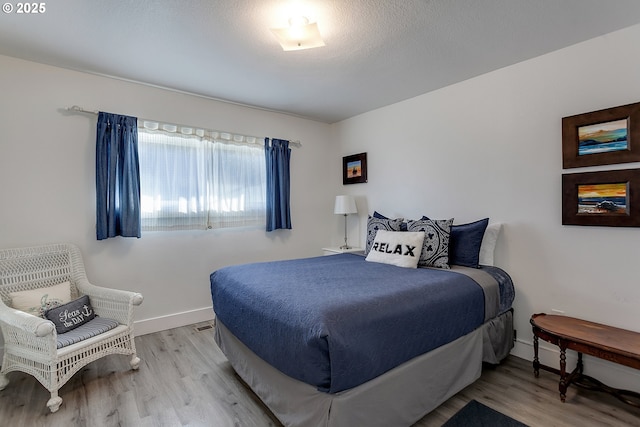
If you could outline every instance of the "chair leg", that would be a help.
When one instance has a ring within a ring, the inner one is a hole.
[[[51,397],[47,403],[47,405],[52,413],[56,412],[59,408],[62,403],[62,399],[58,395],[58,390],[51,392]]]
[[[133,370],[137,370],[141,361],[141,359],[135,354],[133,354],[131,359],[130,361],[130,365]]]
[[[5,374],[1,373],[0,374],[0,390],[4,390],[9,383],[9,381]]]

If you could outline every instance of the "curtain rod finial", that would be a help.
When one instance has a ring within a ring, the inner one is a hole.
[[[74,106],[68,107],[67,106],[66,110],[69,111],[84,113],[88,113],[98,115],[99,113],[99,111],[95,111],[87,110],[77,105],[72,105]]]

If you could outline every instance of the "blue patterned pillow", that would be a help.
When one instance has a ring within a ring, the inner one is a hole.
[[[376,218],[369,215],[367,225],[367,233],[365,251],[365,255],[368,254],[373,244],[378,230],[396,231],[400,231],[401,225],[404,219],[388,219]]]
[[[447,220],[433,220],[429,219],[413,220],[408,221],[408,231],[425,231],[425,237],[419,263],[419,267],[435,267],[445,269],[449,269],[449,253],[450,231],[454,218]]]
[[[397,218],[401,220],[402,220],[400,231],[407,231],[407,222],[403,220],[405,219],[403,218]],[[376,211],[374,211],[373,216],[374,218],[383,219],[390,219]]]

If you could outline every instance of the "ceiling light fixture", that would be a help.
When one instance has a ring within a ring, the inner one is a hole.
[[[309,23],[309,19],[303,16],[293,18],[289,19],[289,27],[285,28],[271,28],[271,30],[277,38],[284,51],[300,50],[325,46],[320,34],[317,23]]]

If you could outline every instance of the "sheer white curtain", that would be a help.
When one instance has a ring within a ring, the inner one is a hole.
[[[266,181],[264,147],[259,144],[233,143],[212,136],[138,128],[138,138],[140,163],[141,215],[143,231],[176,230],[233,227],[265,224],[266,194]]]

